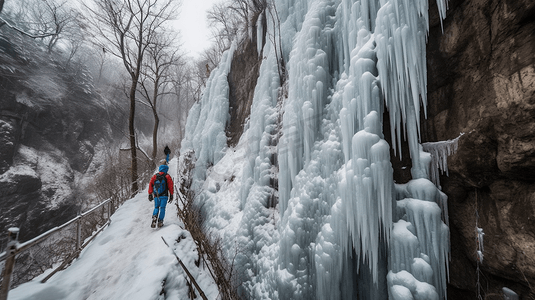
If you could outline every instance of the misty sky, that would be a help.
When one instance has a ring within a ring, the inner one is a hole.
[[[183,43],[183,49],[190,55],[197,58],[199,53],[210,45],[210,33],[206,18],[206,11],[211,8],[213,4],[223,0],[182,0],[182,3],[179,16],[178,15],[177,26],[181,33],[181,40]]]

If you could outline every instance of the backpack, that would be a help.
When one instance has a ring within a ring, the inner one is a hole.
[[[153,187],[154,187],[154,192],[158,197],[161,196],[167,196],[168,189],[167,186],[166,173],[162,174],[158,173],[157,175],[156,173],[156,179],[155,179]]]

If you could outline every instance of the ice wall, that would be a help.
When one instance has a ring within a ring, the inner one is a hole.
[[[188,115],[185,131],[185,135],[181,146],[183,150],[190,149],[195,153],[196,167],[194,171],[194,186],[204,180],[206,175],[206,169],[215,164],[225,155],[227,144],[227,140],[225,129],[227,123],[230,117],[229,110],[229,89],[227,77],[230,69],[233,53],[237,45],[233,44],[230,49],[223,54],[219,66],[212,71],[211,75],[207,81],[201,100],[193,105]]]
[[[256,48],[263,56],[249,120],[236,149],[226,149],[221,133],[228,116],[228,88],[224,82],[231,54],[227,53],[219,71],[212,74],[202,101],[191,109],[183,148],[194,149],[197,156],[195,184],[199,205],[203,205],[208,226],[224,238],[224,248],[235,263],[242,296],[257,299],[441,299],[446,298],[447,265],[449,254],[449,231],[447,225],[447,198],[430,180],[432,156],[424,151],[419,141],[420,108],[427,106],[425,42],[428,31],[428,2],[424,0],[273,0],[268,7],[266,44]],[[400,156],[401,139],[407,139],[413,165],[411,169],[413,180],[403,185],[394,184],[390,153],[391,148]],[[278,54],[279,48],[288,71],[284,85],[280,86]],[[392,136],[386,138],[383,133],[383,119],[386,115],[390,120]],[[446,0],[437,0],[441,17],[445,16]]]

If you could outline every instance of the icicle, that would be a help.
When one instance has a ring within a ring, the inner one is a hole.
[[[506,287],[503,287],[502,290],[504,296],[504,300],[518,300],[519,298],[518,294],[516,293],[512,290]]]
[[[314,112],[313,105],[310,101],[305,101],[302,107],[303,118],[304,126],[303,124],[304,133],[303,131],[304,140],[304,144],[305,164],[309,162],[311,158],[311,153],[312,147],[314,142],[316,129]]]
[[[379,78],[385,98],[385,102],[390,114],[392,141],[397,141],[397,145],[393,145],[400,155],[400,129],[402,125],[418,133],[408,137],[411,149],[416,146],[414,141],[419,138],[420,100],[425,109],[427,103],[426,96],[427,91],[425,82],[426,74],[425,49],[426,35],[428,28],[427,1],[416,1],[396,0],[383,3],[377,14],[377,19],[375,27],[375,40],[377,44],[377,66],[379,70]],[[439,10],[444,11],[440,5],[446,2],[438,0]],[[411,123],[415,123],[415,128],[411,129]],[[445,18],[445,14],[440,17]]]
[[[262,52],[263,46],[263,30],[264,30],[263,26],[263,22],[264,14],[260,14],[257,20],[256,26],[257,30],[256,35],[257,51],[257,55],[260,56]]]
[[[477,236],[479,248],[479,249],[482,253],[484,250],[484,243],[483,239],[485,234],[484,235],[483,229],[478,227],[477,230]]]
[[[441,25],[442,33],[444,33],[442,21],[446,18],[446,11],[448,7],[448,0],[436,0],[439,13]]]
[[[458,142],[460,138],[465,133],[461,133],[459,136],[454,139],[445,141],[433,142],[422,143],[423,150],[431,154],[431,165],[430,178],[436,186],[440,188],[439,169],[441,174],[448,174],[447,158],[456,152],[458,147]]]
[[[482,228],[476,227],[477,237],[477,258],[478,264],[482,264],[483,262],[484,254],[483,256],[484,248],[484,240],[483,240],[485,233],[484,233]]]

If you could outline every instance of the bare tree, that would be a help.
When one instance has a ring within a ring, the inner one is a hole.
[[[259,15],[267,8],[267,0],[228,0],[224,2],[216,3],[207,14],[208,19],[213,29],[212,34],[220,54],[230,47],[231,42],[238,37],[246,37],[251,27],[254,28]]]
[[[233,4],[232,2],[220,2],[215,4],[207,13],[207,18],[210,24],[213,38],[218,52],[221,53],[230,48],[230,45],[238,33],[243,22],[239,14],[234,13],[230,8]]]
[[[272,3],[268,8],[269,14],[272,18],[273,30],[273,35],[269,34],[269,38],[273,45],[275,50],[275,55],[276,57],[279,76],[279,81],[281,87],[283,84],[286,80],[287,73],[286,70],[286,66],[283,55],[282,46],[282,42],[281,38],[282,34],[280,31],[280,20],[278,12],[275,3]],[[278,29],[278,34],[276,33]]]
[[[38,30],[27,30],[18,26],[4,17],[0,17],[0,27],[5,26],[21,34],[31,38],[38,39],[50,38],[54,37],[58,35],[58,33],[53,31],[45,31],[37,29]],[[3,11],[5,2],[4,0],[0,0],[0,13]],[[27,9],[23,4],[20,8],[24,10]]]
[[[210,75],[213,69],[219,65],[221,54],[214,46],[212,46],[201,53],[200,58],[194,61],[191,71],[194,75],[196,79],[195,85],[198,90],[196,94],[200,95],[200,93],[206,84],[206,82]],[[198,96],[197,100],[201,98]]]
[[[178,7],[174,0],[94,0],[93,7],[85,6],[92,14],[91,22],[98,33],[96,44],[121,60],[130,78],[130,85],[128,93],[129,103],[129,119],[128,124],[131,159],[131,175],[132,193],[138,193],[138,172],[136,140],[134,121],[136,105],[136,94],[141,74],[144,67],[143,60],[149,46],[155,42],[158,31],[163,29],[164,23],[174,15]]]
[[[47,50],[50,54],[60,39],[74,32],[77,25],[76,20],[78,17],[78,12],[72,9],[67,6],[67,1],[57,2],[53,0],[43,0],[32,3],[30,10],[30,17],[34,25],[36,33],[42,36],[43,41],[47,47]],[[52,35],[44,36],[47,33],[53,33]],[[76,40],[81,40],[79,36]]]
[[[196,77],[193,72],[193,63],[182,60],[180,64],[174,67],[173,76],[173,82],[174,93],[178,102],[178,110],[176,116],[176,120],[178,127],[178,140],[181,141],[185,130],[185,125],[188,113],[189,110],[196,100],[195,92],[196,88],[193,87],[197,85],[195,82]]]
[[[143,103],[150,107],[154,117],[153,136],[153,147],[151,157],[153,164],[155,161],[158,147],[157,144],[158,130],[160,121],[158,111],[158,100],[163,97],[174,93],[173,88],[174,80],[172,71],[174,66],[178,66],[180,58],[178,51],[179,48],[174,44],[174,40],[167,34],[157,34],[152,44],[148,45],[146,56],[145,65],[143,69],[140,82],[141,88],[141,94],[144,99]]]
[[[64,67],[68,67],[75,56],[84,43],[84,39],[82,33],[82,25],[80,21],[80,11],[71,6],[67,0],[18,0],[15,2],[10,2],[5,7],[4,15],[0,20],[0,26],[6,26],[28,37],[41,40],[45,46],[48,53],[56,52],[63,55],[65,60]]]

